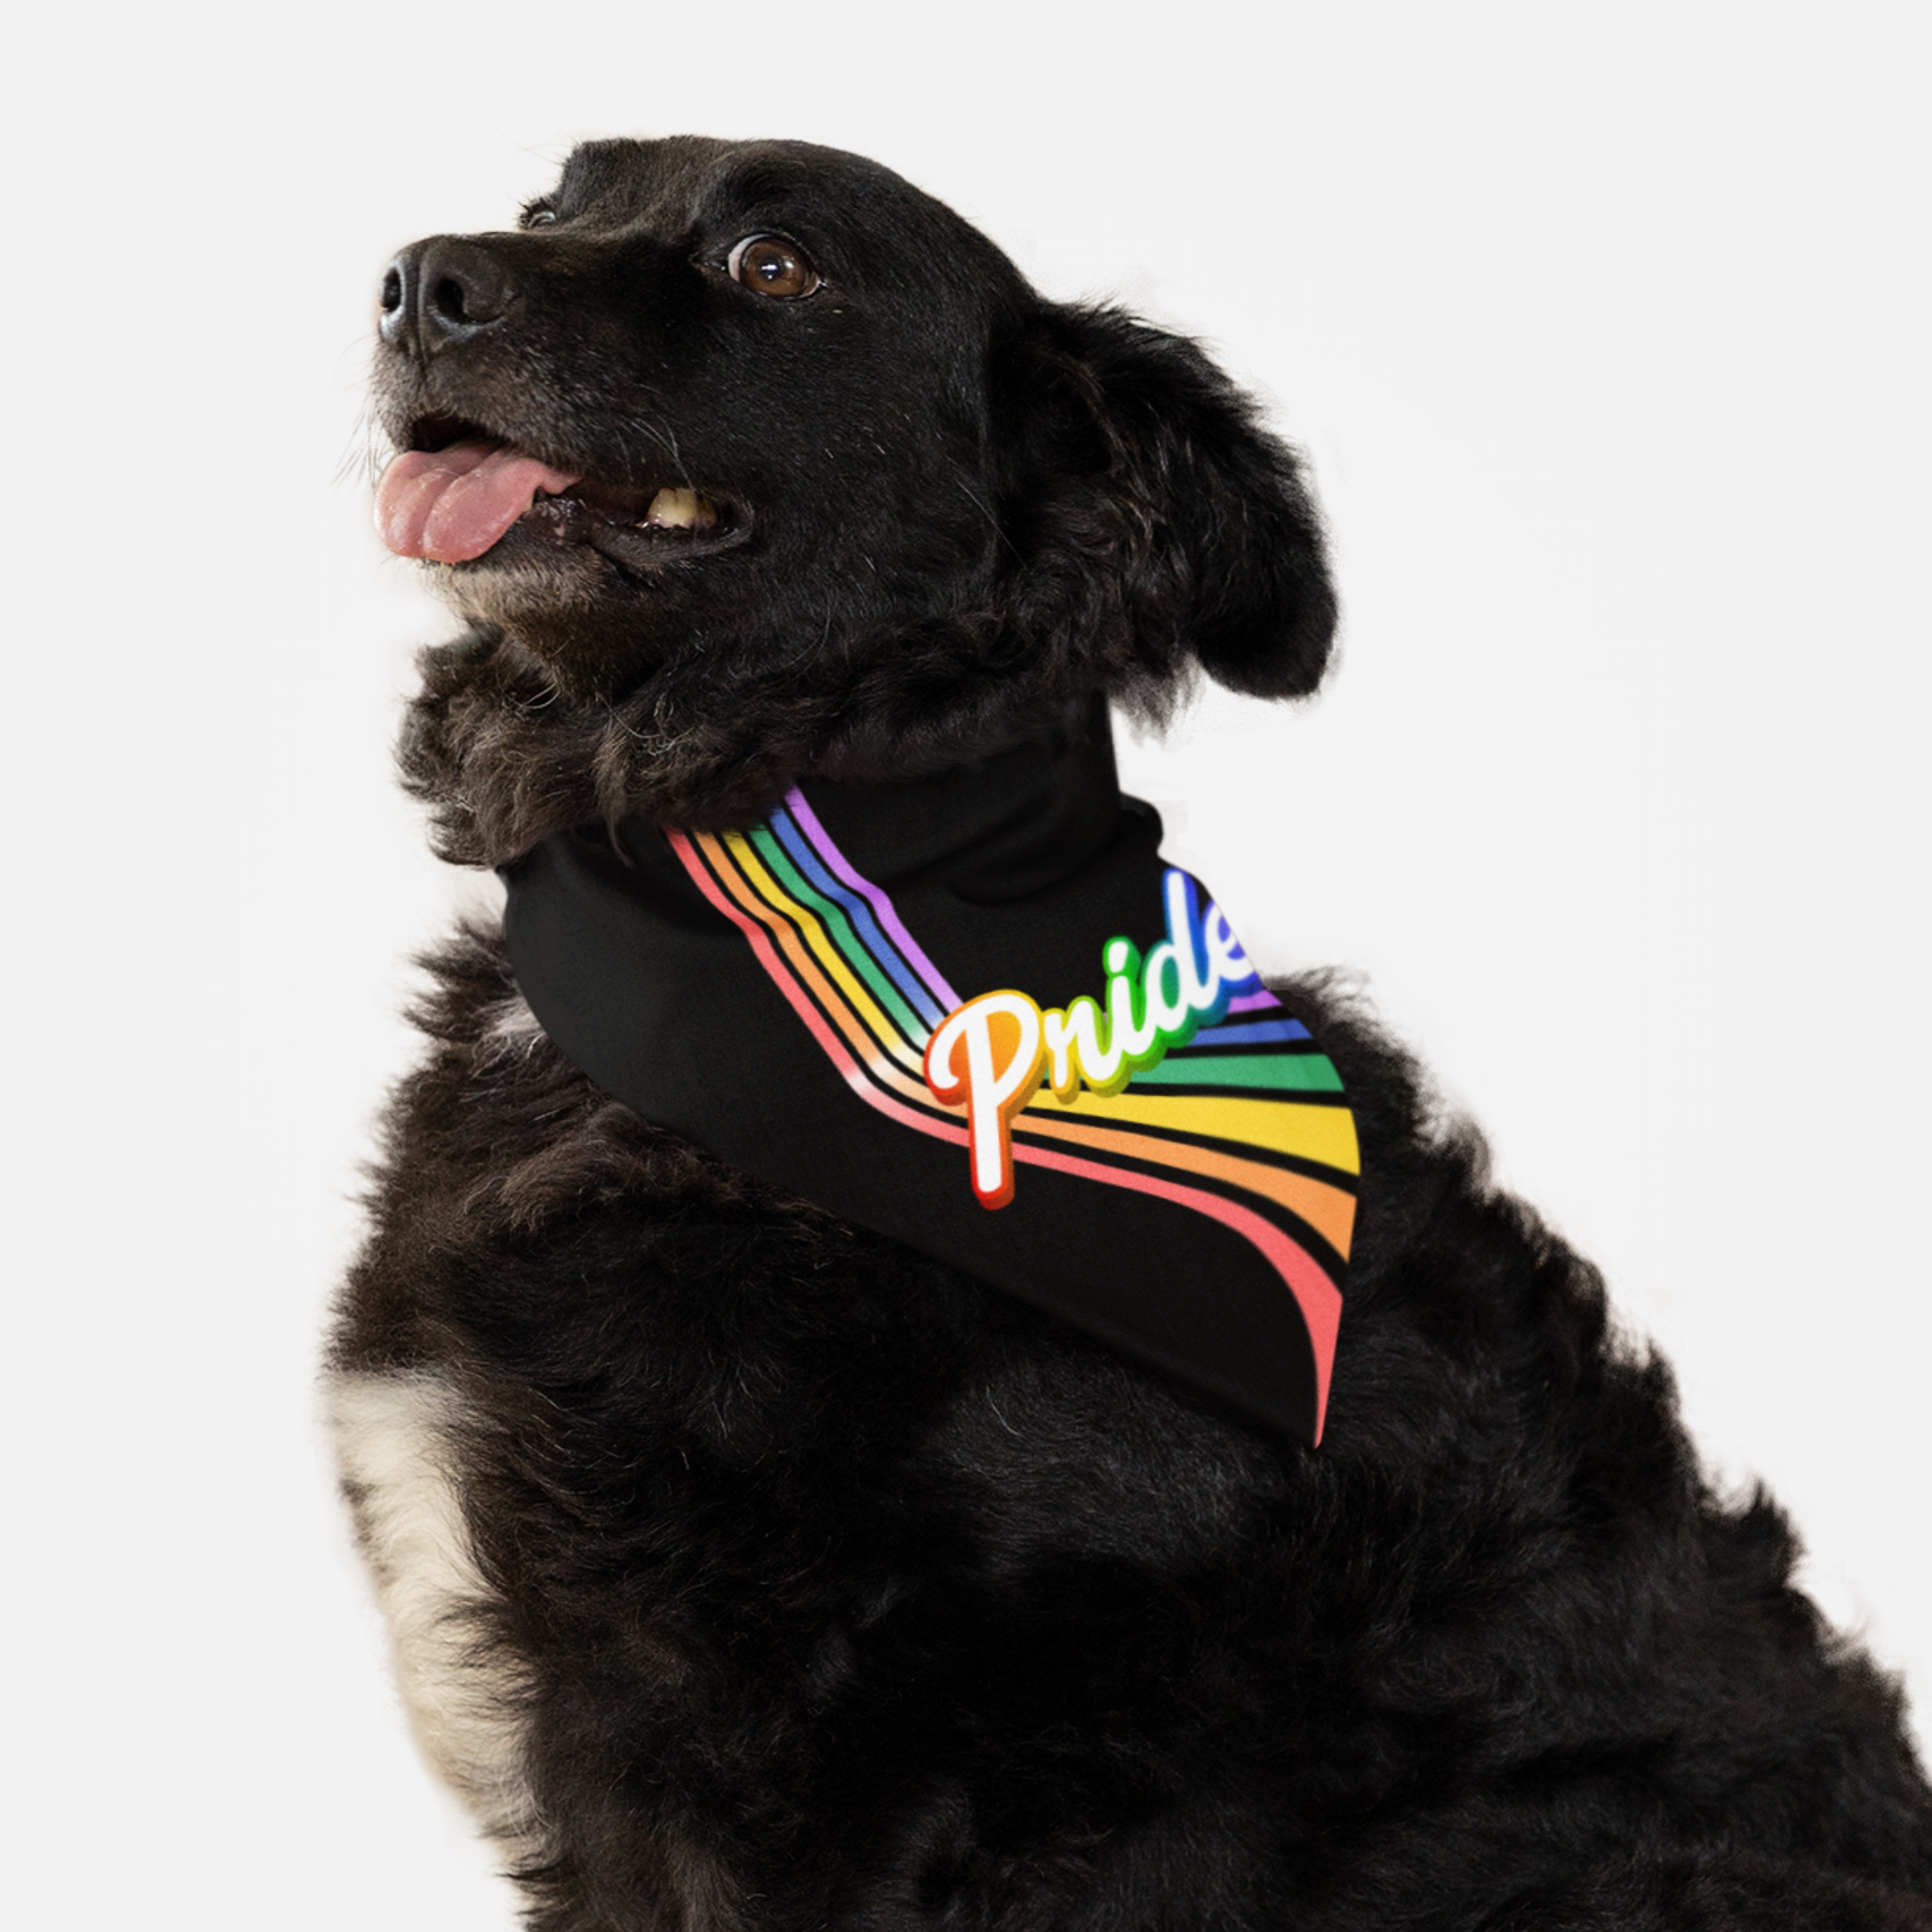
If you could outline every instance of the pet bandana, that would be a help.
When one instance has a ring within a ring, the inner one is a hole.
[[[883,786],[808,778],[761,824],[713,835],[623,822],[614,845],[602,824],[550,838],[506,869],[508,945],[518,983],[548,1036],[594,1083],[647,1119],[833,1212],[965,1271],[1313,1443],[1323,1429],[1359,1167],[1355,1127],[1333,1063],[1267,990],[1199,882],[1160,860],[1158,815],[1119,791],[1104,707],[1080,742],[1035,741],[933,779]]]

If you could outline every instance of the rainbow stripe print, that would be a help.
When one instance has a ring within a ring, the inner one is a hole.
[[[741,932],[765,973],[858,1100],[902,1127],[960,1147],[961,1176],[990,1208],[1003,1205],[1028,1165],[1142,1194],[1210,1218],[1253,1246],[1284,1285],[1299,1311],[1314,1355],[1316,1440],[1326,1402],[1360,1167],[1355,1126],[1334,1065],[1266,988],[1194,880],[1174,868],[1164,876],[1170,933],[1142,957],[1121,939],[1108,942],[1106,1008],[1084,998],[1043,1015],[1025,994],[1004,991],[964,1000],[901,921],[888,894],[855,870],[797,789],[764,823],[741,833],[665,833],[673,851],[703,896]],[[1139,1024],[1130,1054],[1118,1043]]]

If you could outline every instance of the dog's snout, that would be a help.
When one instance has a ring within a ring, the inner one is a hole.
[[[382,282],[380,330],[384,341],[427,355],[470,340],[501,321],[509,309],[516,291],[508,268],[482,243],[456,238],[435,238],[409,245],[390,264]]]

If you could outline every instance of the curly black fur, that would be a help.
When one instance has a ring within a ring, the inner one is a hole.
[[[1668,1370],[1614,1338],[1596,1273],[1489,1180],[1479,1140],[1432,1106],[1407,1058],[1325,981],[1280,988],[1341,1069],[1365,1150],[1359,1222],[1324,1448],[1280,1440],[954,1273],[764,1187],[603,1097],[528,1024],[496,933],[471,931],[431,960],[427,1058],[392,1105],[368,1246],[348,1286],[331,1364],[341,1381],[441,1391],[438,1466],[457,1483],[478,1585],[447,1607],[470,1688],[497,1699],[525,1795],[510,1847],[533,1927],[1202,1932],[1208,1928],[1932,1927],[1932,1801],[1905,1737],[1897,1690],[1790,1587],[1793,1537],[1771,1502],[1713,1495],[1678,1424]],[[1195,663],[1237,689],[1294,694],[1319,677],[1333,617],[1314,516],[1291,461],[1194,349],[1116,314],[1046,305],[970,229],[872,164],[791,144],[601,143],[574,158],[547,225],[516,247],[579,246],[573,269],[675,280],[658,311],[711,316],[707,357],[780,356],[798,392],[769,408],[796,445],[764,473],[686,401],[675,357],[634,346],[634,374],[589,358],[620,418],[669,413],[694,486],[753,501],[755,542],[648,577],[573,555],[435,566],[476,627],[429,660],[404,754],[449,856],[484,863],[561,826],[634,812],[713,824],[757,808],[804,771],[910,776],[1011,741],[1097,689],[1157,708]],[[859,533],[836,529],[798,425],[812,409],[810,325],[899,411],[896,442],[835,467]],[[460,391],[459,357],[385,373],[398,440],[433,409],[512,430],[548,460],[621,467],[559,403],[572,448]],[[703,280],[735,237],[769,227],[804,244],[862,328]],[[392,1559],[373,1485],[351,1483],[380,1574]],[[533,320],[529,366],[552,377],[564,350]],[[558,608],[519,616],[532,581]]]

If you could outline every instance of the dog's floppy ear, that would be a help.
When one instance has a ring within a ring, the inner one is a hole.
[[[1337,615],[1320,518],[1292,451],[1258,425],[1254,407],[1192,343],[1111,308],[1043,305],[1033,321],[1023,442],[1031,444],[1033,475],[1019,484],[1032,497],[1032,536],[1051,548],[1070,541],[1093,564],[1116,575],[1139,665],[1175,675],[1190,654],[1221,684],[1249,694],[1291,698],[1315,690],[1328,658]]]

